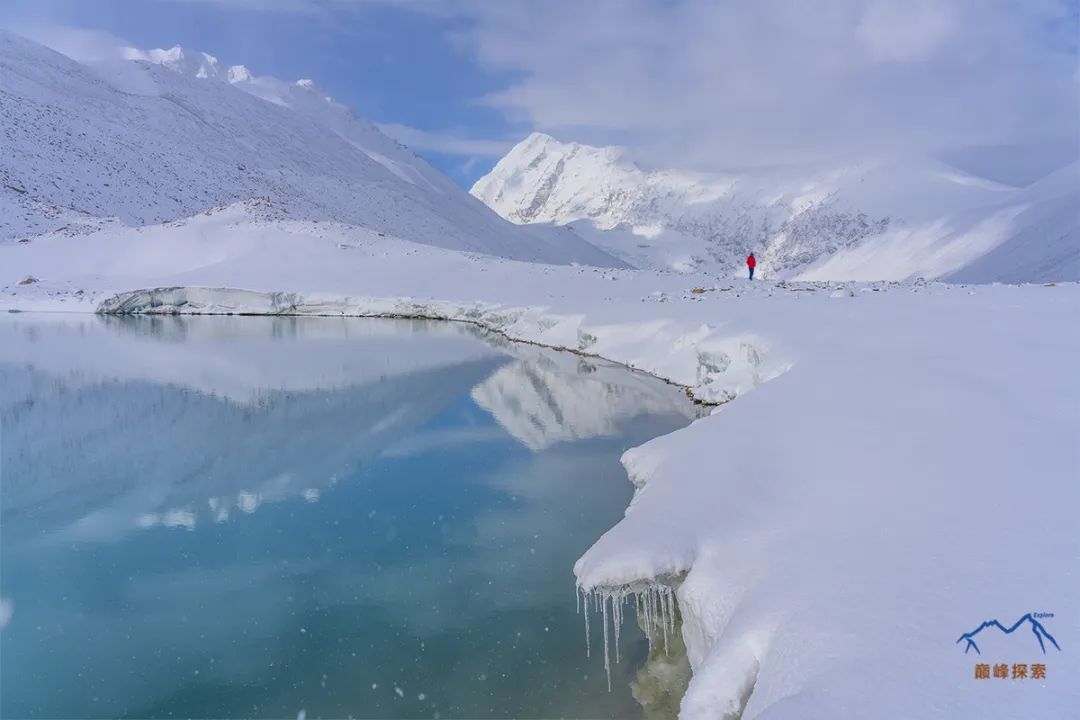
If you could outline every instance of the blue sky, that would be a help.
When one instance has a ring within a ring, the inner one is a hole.
[[[415,149],[467,188],[513,144],[535,129],[580,142],[625,144],[642,164],[708,169],[806,162],[861,154],[976,158],[977,163],[1005,165],[1036,157],[1073,159],[1080,134],[1079,0],[832,0],[823,4],[783,0],[360,0],[1,0],[0,24],[40,39],[58,29],[94,30],[144,49],[179,44],[216,55],[224,64],[246,64],[253,72],[291,80],[305,76]]]

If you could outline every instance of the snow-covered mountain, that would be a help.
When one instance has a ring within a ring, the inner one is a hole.
[[[0,242],[24,239],[60,229],[72,234],[92,233],[105,217],[136,226],[183,219],[216,207],[261,197],[296,220],[335,221],[426,244],[520,259],[559,263],[620,264],[570,232],[518,227],[504,221],[425,161],[328,96],[309,80],[292,83],[254,75],[242,66],[224,67],[213,56],[177,48],[147,51],[125,50],[124,58],[87,66],[18,36],[0,30]]]
[[[723,174],[643,169],[621,148],[565,143],[536,132],[512,149],[470,192],[505,218],[520,224],[567,225],[594,244],[638,267],[664,267],[682,271],[705,269],[726,275],[741,273],[744,255],[754,250],[763,276],[815,279],[902,279],[915,276],[952,277],[970,282],[1080,279],[1080,172],[1074,163],[1026,189],[1003,185],[927,158],[869,158],[839,161],[828,166],[767,168]]]

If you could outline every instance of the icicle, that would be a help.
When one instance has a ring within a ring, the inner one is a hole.
[[[648,593],[647,589],[641,595],[641,600],[643,615],[645,622],[645,628],[650,641],[650,651],[651,649],[651,626],[648,602]]]
[[[589,603],[589,595],[585,593],[584,600],[584,616],[585,628],[586,642],[587,658],[591,657],[591,638],[589,618],[590,614]]]
[[[621,593],[617,593],[612,596],[615,648],[615,658],[616,664],[620,664],[620,652],[619,648],[621,617],[621,610],[622,598]]]
[[[667,600],[668,633],[669,637],[673,635],[675,629],[674,616],[674,595],[672,590],[668,589],[666,594]]]
[[[676,601],[674,589],[669,589],[669,632],[672,637],[674,637],[676,630]]]
[[[603,624],[604,666],[610,693],[611,689],[611,656],[610,645],[612,641],[609,620],[614,631],[615,664],[621,663],[621,631],[626,606],[632,596],[638,623],[644,630],[650,654],[659,647],[660,637],[663,639],[665,656],[670,653],[670,643],[676,632],[676,601],[674,589],[658,583],[638,587],[624,586],[613,589],[595,589],[587,591],[580,588],[575,596],[578,612],[584,614],[587,657],[591,657],[591,637],[590,614],[598,608]]]
[[[649,652],[652,653],[653,649],[653,625],[651,601],[652,588],[646,588],[642,602],[645,615],[645,625],[648,638]]]
[[[576,586],[575,587],[576,613],[579,614],[581,613],[581,593],[582,591],[580,587]]]
[[[604,595],[600,595],[600,600],[602,608],[602,620],[604,624],[604,665],[607,676],[608,687],[609,693],[611,690],[611,678],[609,654],[608,612],[608,605],[607,600]]]
[[[660,590],[660,621],[664,627],[664,654],[667,655],[667,595],[666,588]]]

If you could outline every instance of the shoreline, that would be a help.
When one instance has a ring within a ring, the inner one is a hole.
[[[569,353],[581,357],[601,360],[621,367],[630,372],[640,373],[677,388],[685,393],[690,403],[703,408],[716,408],[728,402],[734,397],[721,400],[708,400],[697,397],[691,385],[618,359],[566,345],[545,342],[514,334],[506,328],[486,321],[481,317],[470,317],[448,313],[412,313],[399,311],[381,312],[343,310],[336,312],[318,310],[304,311],[305,305],[300,294],[296,294],[296,301],[287,308],[267,311],[208,309],[188,306],[186,299],[183,305],[153,305],[124,310],[125,304],[142,295],[149,295],[152,303],[155,293],[185,293],[191,290],[213,293],[221,293],[223,297],[239,293],[273,302],[275,294],[236,288],[212,288],[175,286],[168,287],[139,289],[118,293],[101,301],[92,313],[96,315],[113,316],[141,315],[154,316],[212,316],[263,317],[270,316],[293,317],[329,317],[422,320],[466,324],[496,335],[508,341]],[[375,298],[366,300],[374,304],[412,302],[401,298]],[[314,307],[334,302],[322,299]],[[344,307],[350,302],[347,297],[340,301]],[[54,312],[85,313],[79,310]],[[34,310],[26,311],[20,310],[16,312],[44,312]],[[443,304],[436,300],[435,307]],[[111,309],[117,305],[122,309]]]
[[[532,340],[511,336],[504,331],[484,324],[476,320],[433,315],[379,314],[345,314],[284,312],[280,313],[236,312],[188,312],[180,311],[158,312],[148,311],[123,313],[94,311],[90,313],[79,311],[32,311],[13,311],[30,313],[49,312],[77,314],[90,314],[115,317],[132,316],[204,316],[227,317],[312,317],[333,318],[417,320],[453,323],[468,325],[497,336],[507,341],[571,354],[579,357],[599,360],[618,366],[627,372],[641,374],[681,390],[693,405],[703,408],[716,408],[731,401],[709,401],[700,399],[694,396],[692,387],[617,360],[593,353],[586,352],[570,347],[547,344]]]

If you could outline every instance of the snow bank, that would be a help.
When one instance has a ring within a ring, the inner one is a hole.
[[[687,386],[699,399],[737,399],[688,427],[628,452],[623,461],[638,490],[625,518],[585,553],[575,568],[582,589],[605,595],[660,584],[675,591],[694,675],[682,705],[683,718],[717,717],[742,710],[743,717],[1065,717],[1077,706],[1076,608],[1080,606],[1075,525],[1080,417],[1080,339],[1074,329],[1080,285],[995,286],[718,282],[708,277],[530,264],[440,250],[337,225],[293,222],[259,223],[240,216],[217,228],[212,217],[139,231],[109,226],[87,237],[41,236],[29,243],[0,245],[0,309],[420,316],[474,323],[512,338],[609,358]],[[1055,613],[1046,623],[1062,648],[1042,651],[1030,634],[987,637],[980,656],[966,654],[956,638],[992,618],[1007,624],[1030,612]],[[1044,680],[975,680],[976,663],[1046,663]],[[173,266],[138,251],[149,241]]]
[[[1030,611],[1055,611],[1057,638],[1074,642],[1080,585],[1075,574],[1078,458],[1080,418],[1080,343],[1075,332],[1076,288],[994,288],[985,299],[888,297],[872,312],[852,312],[834,326],[816,323],[817,340],[800,342],[792,371],[692,426],[627,452],[623,462],[642,486],[623,521],[593,546],[575,567],[583,588],[615,586],[667,573],[687,572],[678,594],[694,676],[683,706],[683,718],[709,718],[744,707],[743,717],[1063,717],[1076,707],[1076,653],[1040,650],[1034,639],[997,641],[993,652],[966,655],[955,639],[991,617],[1010,623]],[[975,663],[1047,663],[1048,678],[1042,683],[989,687],[974,678]]]

